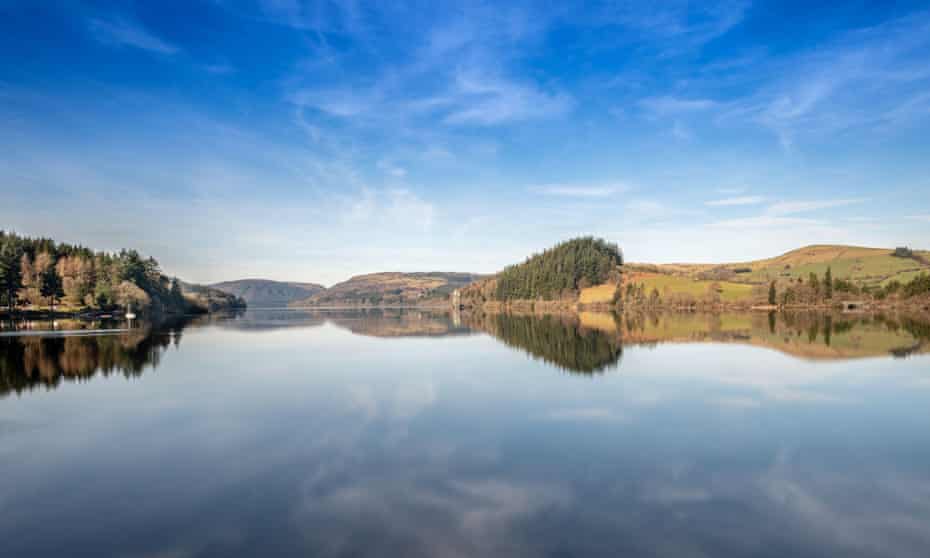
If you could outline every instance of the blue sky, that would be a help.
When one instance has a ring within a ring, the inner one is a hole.
[[[170,274],[205,282],[249,276],[334,283],[356,273],[386,270],[493,271],[564,238],[591,233],[619,242],[630,261],[736,261],[773,255],[811,242],[930,248],[930,7],[922,3],[698,2],[487,2],[300,2],[295,0],[148,2],[0,2],[0,227],[110,249],[132,246],[156,257]]]

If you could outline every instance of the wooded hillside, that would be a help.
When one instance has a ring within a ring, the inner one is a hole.
[[[582,289],[607,282],[613,276],[618,276],[618,268],[623,262],[622,254],[617,245],[590,236],[566,241],[529,258],[523,263],[507,267],[497,275],[496,299],[501,301],[516,300],[552,300],[560,298],[566,294],[574,295]]]
[[[131,308],[135,312],[170,313],[202,312],[227,307],[244,306],[242,300],[206,287],[184,284],[176,278],[170,278],[163,274],[157,261],[151,257],[146,258],[134,250],[122,250],[116,253],[96,252],[83,246],[57,242],[48,238],[30,238],[0,231],[0,305],[7,310],[63,307],[74,311],[88,309],[110,310]]]

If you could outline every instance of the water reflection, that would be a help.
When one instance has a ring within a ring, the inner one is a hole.
[[[327,319],[333,324],[346,329],[355,334],[377,337],[441,337],[453,335],[465,335],[471,333],[471,329],[456,321],[451,313],[414,309],[371,309],[359,311],[335,311],[323,312]]]
[[[198,319],[193,325],[212,324],[227,328],[256,331],[265,331],[286,328],[311,328],[331,324],[359,335],[378,337],[439,337],[451,335],[465,335],[471,333],[471,329],[461,324],[450,312],[398,308],[371,309],[261,309],[235,314],[220,314]]]
[[[619,367],[624,346],[654,346],[665,343],[735,343],[771,349],[806,360],[837,360],[884,356],[902,358],[930,352],[930,321],[911,316],[843,315],[815,313],[655,314],[618,314],[585,312],[561,315],[493,314],[459,314],[403,309],[365,310],[291,310],[273,309],[204,317],[155,326],[150,323],[130,330],[119,329],[126,325],[112,322],[59,322],[19,324],[19,331],[0,333],[0,396],[41,386],[53,388],[63,380],[87,379],[98,373],[105,376],[118,372],[130,378],[158,365],[162,351],[171,344],[179,344],[183,328],[217,327],[245,331],[272,331],[288,328],[314,328],[330,324],[358,335],[386,338],[413,337],[440,337],[484,332],[501,342],[570,373],[597,374]]]
[[[720,314],[626,315],[620,323],[620,332],[626,344],[691,343],[737,343],[772,349],[797,357],[812,360],[839,360],[881,356],[904,357],[930,351],[930,322],[925,317],[904,315],[832,314],[805,312],[801,313],[742,313]],[[586,319],[583,313],[581,322],[585,324]]]
[[[474,328],[488,333],[509,346],[521,349],[533,356],[571,372],[598,373],[618,366],[624,346],[654,346],[664,343],[726,343],[745,344],[774,350],[807,360],[838,360],[880,356],[905,357],[930,351],[930,322],[913,316],[855,315],[812,313],[742,313],[720,314],[684,313],[664,314],[623,314],[583,312],[561,315],[473,314],[463,317],[464,322]]]
[[[616,322],[620,318],[614,314],[589,314],[584,321],[576,314],[557,315],[476,314],[467,316],[464,321],[475,328],[488,333],[509,346],[520,349],[537,358],[568,371],[586,374],[600,373],[617,366],[623,352],[622,337]]]
[[[164,324],[156,328],[150,325],[129,330],[116,330],[112,333],[100,328],[100,324],[82,323],[80,328],[58,335],[0,335],[0,398],[13,393],[19,394],[40,387],[51,389],[56,387],[63,381],[83,381],[98,375],[106,376],[120,374],[127,378],[139,377],[145,370],[156,368],[165,349],[180,344],[184,323]]]
[[[173,329],[152,328],[107,334],[0,337],[4,392],[103,375],[122,375],[136,382],[97,382],[36,397],[8,397],[0,402],[0,556],[98,556],[886,556],[923,557],[930,546],[930,453],[926,443],[930,390],[923,354],[929,337],[926,322],[905,317],[796,314],[688,315],[458,316],[417,312],[274,312],[200,319]],[[164,356],[184,326],[184,343]],[[553,372],[554,367],[585,373],[584,377]],[[449,337],[469,330],[488,334]],[[599,374],[621,364],[624,372]]]

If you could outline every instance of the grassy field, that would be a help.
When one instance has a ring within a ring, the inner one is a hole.
[[[716,283],[720,288],[720,296],[722,301],[733,302],[750,299],[752,292],[753,286],[749,284],[723,281],[698,280],[689,276],[664,274],[660,273],[649,273],[635,272],[627,275],[625,281],[638,285],[643,283],[647,297],[655,287],[663,298],[667,293],[680,294],[687,294],[699,299],[709,294],[712,285]]]
[[[605,284],[583,289],[580,293],[579,300],[580,304],[594,304],[601,303],[608,304],[613,301],[614,293],[615,295],[616,285],[610,284]]]
[[[664,280],[673,284],[673,290],[683,289],[693,295],[702,290],[700,285],[687,286],[681,282],[681,278],[687,279],[720,277],[733,284],[765,284],[773,280],[783,281],[800,278],[807,279],[812,272],[822,279],[829,267],[834,278],[845,279],[864,284],[877,285],[896,279],[904,283],[922,272],[930,272],[930,251],[915,251],[912,258],[894,256],[892,248],[875,248],[835,245],[812,245],[785,253],[776,257],[754,261],[725,264],[634,264],[630,267],[645,273],[653,271],[675,279]]]
[[[891,249],[884,249],[838,246],[812,246],[790,252],[776,258],[751,263],[752,273],[748,274],[747,279],[758,282],[764,282],[782,277],[806,277],[813,272],[822,277],[829,266],[834,277],[874,283],[882,282],[898,275],[927,268],[927,264],[911,258],[894,257]]]

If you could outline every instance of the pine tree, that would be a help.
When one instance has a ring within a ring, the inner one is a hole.
[[[775,305],[777,300],[776,285],[775,280],[770,283],[768,294],[768,303],[771,305]]]
[[[2,247],[0,247],[0,294],[5,298],[10,314],[14,310],[19,290],[23,287],[22,276],[20,262],[22,255],[22,250],[18,243],[15,239],[9,238],[3,241]]]
[[[41,275],[41,283],[40,290],[41,296],[49,299],[50,309],[54,312],[54,307],[57,300],[64,295],[62,284],[62,279],[54,265],[49,265]]]
[[[832,299],[833,289],[832,271],[829,266],[825,273],[824,282],[824,295],[826,299]]]

